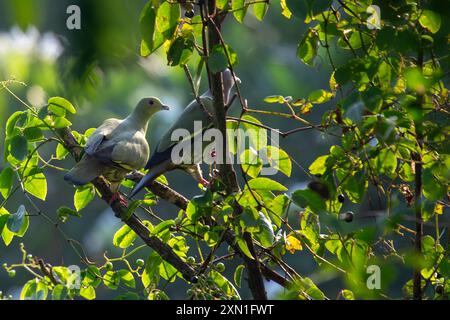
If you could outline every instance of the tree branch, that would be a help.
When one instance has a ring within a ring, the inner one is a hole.
[[[137,216],[133,214],[128,218],[126,216],[128,208],[122,205],[118,202],[114,202],[111,206],[116,216],[121,219],[126,224],[150,247],[154,250],[166,261],[179,271],[187,281],[195,283],[197,282],[196,272],[175,253],[172,248],[157,237],[150,235],[150,231],[141,221]],[[71,132],[70,128],[58,129],[57,133],[64,142],[65,146],[76,160],[79,161],[82,155],[82,149]],[[165,194],[170,201],[179,205],[187,205],[187,201],[174,192],[169,192],[167,187],[157,183],[153,183],[151,189],[157,194],[161,195]],[[107,182],[101,177],[94,179],[93,184],[96,188],[105,202],[109,203],[113,194]]]

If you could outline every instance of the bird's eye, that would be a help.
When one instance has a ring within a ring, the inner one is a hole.
[[[149,100],[148,104],[149,102],[149,105],[153,105],[154,103],[154,101],[153,100]]]

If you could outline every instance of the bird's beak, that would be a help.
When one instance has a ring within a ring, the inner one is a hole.
[[[170,110],[170,107],[166,105],[162,105],[162,110],[168,110],[166,111]]]

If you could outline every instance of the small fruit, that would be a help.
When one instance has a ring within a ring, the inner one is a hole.
[[[192,276],[191,283],[195,284],[198,283],[198,279],[199,280],[197,276],[194,276],[193,278]]]
[[[440,295],[442,295],[444,292],[444,286],[441,284],[437,284],[435,287],[435,292]]]
[[[3,268],[7,269],[6,268],[8,267],[7,263],[3,263],[2,267],[3,265]]]
[[[8,273],[9,277],[11,278],[15,277],[16,273],[16,271],[14,270],[10,270]]]
[[[217,263],[215,268],[217,268],[215,269],[219,272],[224,272],[225,270],[225,266],[224,264],[220,262],[221,263]]]
[[[140,267],[142,267],[146,264],[145,263],[143,259],[137,259],[136,261],[136,265]]]
[[[185,13],[185,17],[189,18],[193,18],[194,16],[195,15],[193,10],[189,11],[186,11]]]
[[[108,261],[105,265],[106,270],[110,271],[111,270],[112,270],[114,266],[113,267],[113,263]]]
[[[352,222],[354,217],[354,213],[350,211],[348,212],[342,213],[339,215],[339,219],[342,220],[343,220],[348,223]]]
[[[344,203],[345,199],[345,198],[344,194],[340,194],[338,197],[338,201],[341,203]]]
[[[195,258],[191,256],[187,258],[187,263],[192,264],[196,263],[195,262]]]

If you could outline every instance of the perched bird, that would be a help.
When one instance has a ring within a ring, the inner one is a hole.
[[[110,202],[110,205],[118,199],[122,204],[126,204],[126,200],[122,197],[118,191],[122,181],[129,172],[140,169],[147,163],[149,156],[149,146],[145,137],[148,123],[151,117],[157,112],[161,110],[169,110],[169,106],[164,105],[158,98],[152,97],[142,99],[128,117],[122,120],[114,119],[109,119],[103,122],[92,134],[88,139],[85,148],[85,153],[82,158],[64,177],[65,180],[77,186],[85,185],[100,176],[105,177],[110,183],[111,190],[115,193]]]
[[[214,114],[214,105],[213,96],[210,90],[209,90],[199,97],[201,104],[196,99],[187,106],[178,119],[168,130],[159,141],[156,149],[145,168],[150,170],[148,172],[135,187],[129,197],[134,197],[138,192],[148,185],[155,179],[165,172],[177,169],[182,169],[192,176],[197,181],[205,186],[209,186],[209,182],[203,178],[199,163],[202,162],[203,150],[208,145],[203,141],[199,141],[202,145],[202,153],[193,153],[189,155],[189,159],[184,159],[182,163],[174,163],[172,156],[172,150],[177,146],[190,144],[194,146],[196,138],[202,140],[202,133],[213,126],[210,116]],[[230,101],[231,91],[235,84],[233,75],[229,69],[222,72],[224,92],[224,103],[226,107]],[[179,129],[185,129],[190,134],[187,138],[180,141],[172,141],[172,134]],[[196,121],[201,121],[202,125],[199,129],[195,124]],[[236,77],[236,81],[241,82]],[[197,148],[192,148],[195,152]]]

